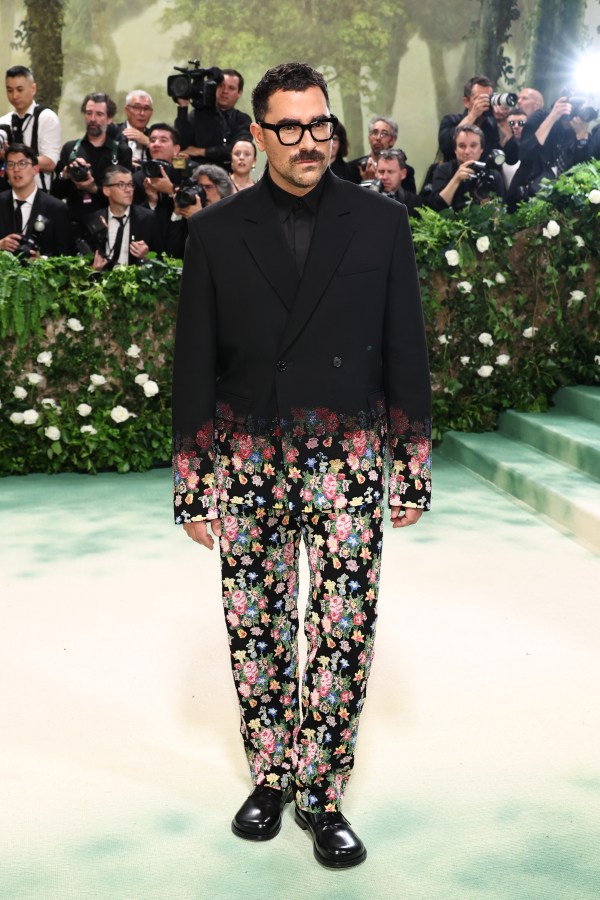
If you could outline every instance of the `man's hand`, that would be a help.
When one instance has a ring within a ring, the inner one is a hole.
[[[123,130],[123,134],[127,140],[132,140],[141,145],[147,147],[149,144],[149,138],[141,131],[132,127],[128,127]]]
[[[376,163],[370,156],[364,166],[362,167],[358,164],[359,175],[362,181],[376,179],[377,176],[376,171]]]
[[[189,218],[194,214],[201,211],[202,207],[200,197],[196,197],[194,203],[184,207],[175,207],[175,212],[179,215],[185,219]]]
[[[424,510],[411,507],[391,507],[391,519],[393,524],[393,528],[397,528],[409,526],[417,523]]]
[[[148,181],[152,190],[159,193],[163,193],[168,195],[172,195],[174,191],[174,186],[166,174],[163,166],[160,166],[161,176],[162,177],[145,179],[144,186],[147,194],[146,183]]]
[[[103,270],[107,264],[108,260],[96,249],[92,262],[92,266],[94,270],[99,271]]]
[[[0,250],[4,250],[6,251],[13,252],[17,249],[22,235],[15,233],[4,236],[0,241]]]
[[[196,542],[212,551],[214,544],[213,537],[209,534],[206,521],[200,521],[196,522],[184,523],[183,527],[187,535]],[[221,520],[217,518],[209,520],[212,531],[217,538],[221,536],[222,530]]]
[[[149,251],[149,246],[145,241],[141,240],[137,241],[134,240],[130,242],[129,251],[135,258],[141,259],[145,257]]]
[[[472,106],[463,119],[459,124],[477,124],[478,120],[484,116],[489,112],[490,104],[489,94],[486,93],[482,94],[478,94],[473,101]]]

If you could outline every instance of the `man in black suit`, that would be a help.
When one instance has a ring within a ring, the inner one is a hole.
[[[11,189],[0,193],[0,249],[11,252],[17,251],[23,239],[32,239],[36,243],[25,250],[29,256],[43,255],[47,256],[70,255],[74,253],[73,237],[68,212],[64,204],[46,194],[37,187],[36,179],[39,169],[37,154],[29,147],[23,144],[11,144],[6,150],[6,169],[8,181]]]
[[[133,204],[134,183],[131,171],[124,166],[112,166],[105,170],[102,190],[108,202],[108,209],[94,216],[102,215],[106,228],[104,246],[95,251],[93,266],[96,270],[110,269],[117,265],[140,264],[151,250],[157,253],[162,252],[162,239],[158,221],[155,212]]]
[[[341,812],[341,802],[353,763],[355,742],[373,650],[383,519],[384,459],[389,459],[391,519],[395,528],[415,524],[430,502],[430,394],[429,371],[417,272],[405,206],[336,177],[328,169],[335,118],[330,113],[327,86],[321,74],[303,63],[288,63],[267,71],[253,92],[253,138],[268,157],[268,172],[256,186],[225,199],[190,219],[176,334],[173,401],[175,513],[189,537],[209,549],[215,543],[207,527],[220,539],[224,607],[246,752],[255,789],[233,818],[232,829],[238,837],[258,841],[274,838],[281,826],[283,807],[294,797],[297,823],[312,836],[316,860],[331,868],[351,867],[365,860],[366,849]],[[298,688],[298,558],[301,539],[307,546],[312,581],[304,627],[308,640],[307,666]]]

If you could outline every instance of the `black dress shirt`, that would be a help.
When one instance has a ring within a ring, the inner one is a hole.
[[[310,247],[315,223],[324,186],[323,177],[313,190],[301,197],[289,193],[278,186],[267,176],[270,190],[274,201],[277,206],[286,241],[294,257],[299,275],[302,275]]]

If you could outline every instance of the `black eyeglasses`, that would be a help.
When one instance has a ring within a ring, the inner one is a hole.
[[[292,121],[279,124],[272,124],[261,121],[257,123],[262,127],[275,132],[280,143],[285,146],[291,146],[300,143],[306,130],[309,131],[314,141],[319,142],[324,142],[332,139],[334,130],[338,123],[338,119],[334,116],[329,117],[316,120],[305,125],[299,122]]]
[[[526,120],[520,120],[516,121],[509,122],[510,128],[521,127],[521,128],[526,124]]]

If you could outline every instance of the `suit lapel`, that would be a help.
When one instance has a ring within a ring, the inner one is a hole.
[[[271,197],[265,176],[253,190],[253,202],[246,216],[246,227],[243,240],[257,265],[286,308],[291,310],[298,287],[299,278],[290,249],[287,244],[279,218],[277,209]]]
[[[38,188],[33,202],[26,230],[25,231],[26,236],[30,236],[33,231],[33,225],[37,216],[43,213],[40,200],[41,190],[42,189]]]
[[[353,236],[356,225],[354,218],[350,215],[351,207],[347,200],[347,193],[340,189],[341,182],[328,171],[325,176],[327,180],[320,203],[309,252],[303,274],[279,348],[282,355],[291,346],[306,325],[320,301]]]

